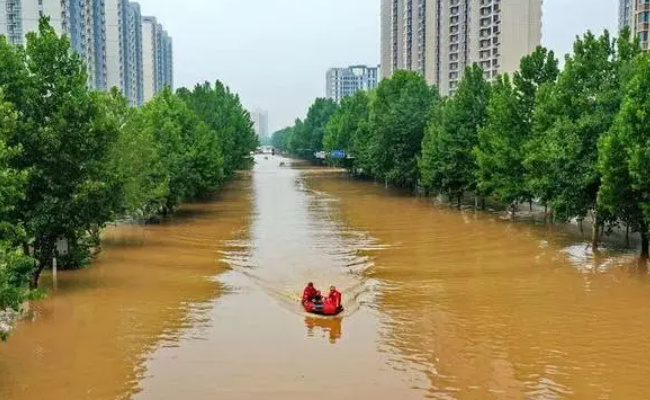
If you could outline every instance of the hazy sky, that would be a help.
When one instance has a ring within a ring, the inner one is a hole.
[[[240,95],[245,106],[250,109],[261,108],[268,110],[271,132],[288,125],[297,117],[303,117],[313,99],[325,95],[325,74],[328,67],[355,64],[378,64],[380,57],[380,0],[139,0],[144,15],[155,15],[174,39],[175,86],[191,86],[200,81],[220,79]],[[617,0],[544,0],[544,44],[560,54],[570,51],[575,36],[589,29],[600,32],[605,28],[615,31],[617,27]]]

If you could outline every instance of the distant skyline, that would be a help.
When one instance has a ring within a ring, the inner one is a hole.
[[[155,15],[174,39],[175,87],[193,87],[197,82],[221,80],[240,96],[243,104],[248,110],[263,109],[269,112],[269,131],[273,132],[293,123],[294,119],[305,115],[309,106],[316,97],[325,97],[325,78],[328,68],[362,64],[377,65],[380,59],[380,0],[190,0],[182,2],[175,0],[140,0],[143,15]],[[616,33],[618,21],[618,0],[544,0],[543,44],[556,52],[560,58],[570,51],[575,37],[590,29],[598,34],[606,29]]]

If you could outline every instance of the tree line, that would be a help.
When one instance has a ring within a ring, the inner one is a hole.
[[[626,28],[617,39],[606,32],[599,36],[589,32],[575,40],[572,53],[567,55],[562,69],[553,52],[541,47],[523,58],[517,71],[488,81],[482,69],[475,64],[467,68],[454,94],[444,98],[417,73],[401,71],[382,81],[377,89],[369,93],[359,92],[338,104],[321,98],[312,105],[306,118],[274,134],[271,142],[279,149],[308,158],[318,151],[343,150],[349,155],[347,167],[358,173],[395,186],[409,189],[424,188],[428,193],[443,194],[460,207],[464,196],[471,194],[483,200],[489,198],[511,206],[513,214],[520,203],[536,202],[548,208],[555,221],[591,219],[593,228],[593,248],[597,249],[601,235],[622,224],[641,235],[643,257],[649,257],[648,238],[650,217],[650,56],[642,51],[638,42]]]
[[[170,214],[183,202],[207,197],[216,191],[240,169],[249,168],[253,162],[250,154],[258,145],[249,114],[242,106],[238,97],[221,83],[197,85],[193,90],[179,89],[175,94],[168,87],[141,108],[130,108],[126,99],[115,89],[107,93],[88,90],[86,67],[65,36],[58,36],[47,19],[42,18],[38,32],[28,34],[25,46],[15,46],[0,35],[0,311],[9,308],[17,309],[37,288],[42,270],[51,267],[55,256],[60,268],[79,268],[89,261],[92,249],[98,246],[100,230],[108,223],[123,218],[146,220],[158,215]],[[61,252],[62,243],[68,246]]]

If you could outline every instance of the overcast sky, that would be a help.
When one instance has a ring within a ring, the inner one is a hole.
[[[175,87],[192,86],[197,82],[220,79],[240,95],[245,106],[251,109],[260,108],[268,110],[271,132],[288,125],[297,117],[303,117],[313,99],[325,95],[325,74],[328,67],[355,64],[378,64],[380,57],[380,0],[139,0],[144,15],[155,15],[174,39]],[[589,29],[599,32],[606,28],[616,32],[617,26],[617,0],[544,0],[543,43],[560,54],[569,52],[575,36]]]

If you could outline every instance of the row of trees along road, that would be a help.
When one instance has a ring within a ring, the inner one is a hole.
[[[57,35],[46,19],[41,19],[38,33],[29,33],[25,47],[13,45],[0,36],[0,310],[18,307],[38,285],[41,272],[51,266],[55,256],[61,268],[78,268],[89,260],[91,249],[98,245],[99,232],[106,224],[119,218],[147,219],[158,214],[171,214],[181,202],[208,197],[234,175],[235,171],[252,166],[251,153],[259,144],[249,117],[236,96],[220,83],[199,85],[194,90],[180,89],[176,94],[167,88],[141,108],[132,108],[118,91],[100,92],[88,90],[86,68],[78,54],[72,51],[68,39]],[[57,245],[66,240],[70,250],[67,255],[57,253]]]
[[[650,55],[642,53],[638,42],[625,29],[617,39],[605,32],[601,37],[588,33],[576,39],[573,52],[567,56],[562,71],[553,52],[541,47],[521,60],[520,69],[511,75],[501,75],[489,83],[478,65],[468,67],[453,96],[442,98],[418,73],[401,71],[386,79],[371,93],[359,92],[337,104],[320,98],[312,105],[306,119],[273,135],[273,145],[282,150],[308,157],[319,151],[343,150],[351,156],[349,168],[366,176],[403,188],[414,189],[419,186],[433,193],[446,195],[460,207],[464,195],[472,194],[483,199],[490,198],[511,206],[514,213],[518,204],[536,202],[550,208],[556,221],[591,219],[593,227],[593,246],[596,250],[602,233],[622,223],[642,236],[642,256],[648,257],[648,233],[650,220]]]

